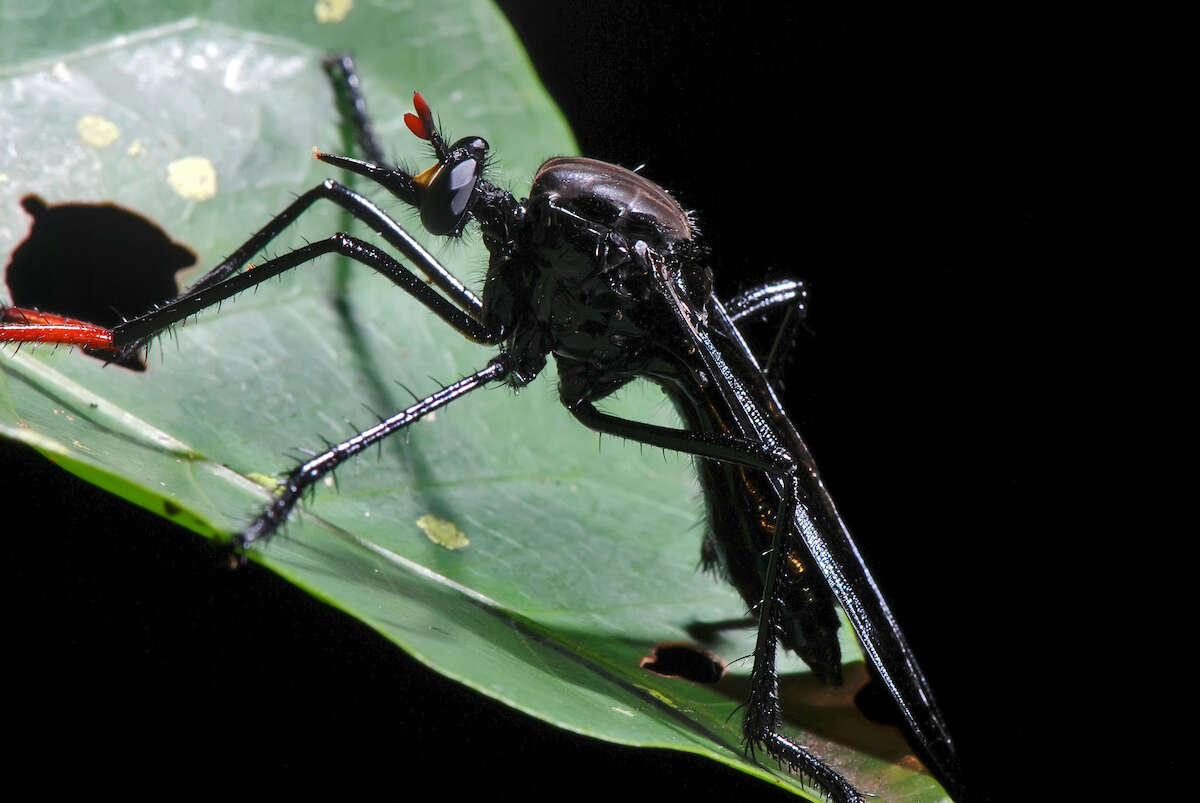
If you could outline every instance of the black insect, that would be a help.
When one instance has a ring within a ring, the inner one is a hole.
[[[716,298],[705,246],[692,218],[665,190],[633,171],[582,157],[558,157],[541,164],[527,199],[519,199],[485,178],[489,144],[477,135],[446,143],[419,93],[405,121],[413,133],[431,144],[437,163],[415,176],[388,164],[375,140],[352,60],[341,55],[326,62],[344,96],[365,160],[317,152],[316,158],[370,179],[419,211],[423,226],[434,235],[457,237],[474,220],[491,255],[481,298],[472,292],[373,202],[331,179],[307,191],[180,297],[112,329],[11,307],[5,310],[0,339],[75,342],[129,356],[170,325],[302,263],[333,251],[377,270],[470,340],[500,348],[486,366],[294,468],[271,504],[233,541],[240,552],[276,534],[307,489],[350,457],[473,390],[500,381],[517,389],[533,381],[553,354],[560,378],[560,400],[582,424],[599,432],[697,456],[711,524],[701,557],[735,586],[759,622],[743,728],[747,748],[760,749],[804,775],[833,801],[862,801],[862,794],[822,760],[781,733],[776,662],[777,642],[794,651],[828,684],[841,681],[837,605],[847,614],[875,676],[895,699],[914,741],[952,792],[961,789],[954,745],[924,676],[816,471],[814,462],[736,321],[768,310],[803,310],[803,285],[780,280],[725,301]],[[426,278],[363,240],[339,233],[238,273],[246,263],[320,198],[333,201],[376,231]],[[604,414],[595,404],[637,377],[661,385],[687,423],[686,430],[661,427]]]

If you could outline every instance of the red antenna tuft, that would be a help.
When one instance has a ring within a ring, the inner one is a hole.
[[[407,113],[404,116],[405,123],[413,134],[422,139],[431,140],[436,132],[430,107],[423,97],[419,92],[414,92],[413,99],[413,104],[417,114]]]

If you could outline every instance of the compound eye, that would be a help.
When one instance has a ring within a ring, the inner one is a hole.
[[[468,156],[442,166],[430,182],[421,204],[421,221],[429,232],[436,235],[446,235],[458,232],[470,209],[482,167],[482,160]]]

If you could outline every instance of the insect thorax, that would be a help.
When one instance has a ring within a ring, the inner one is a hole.
[[[645,375],[649,364],[662,359],[664,315],[653,287],[650,266],[634,252],[637,241],[646,242],[689,278],[695,301],[701,309],[711,294],[711,272],[697,260],[703,250],[693,238],[680,240],[647,215],[630,213],[600,197],[569,198],[544,193],[524,202],[529,237],[520,248],[493,253],[484,292],[485,314],[498,316],[508,334],[506,349],[528,373],[542,370],[547,355],[553,352],[562,370],[585,373],[590,398],[599,398],[635,376]]]

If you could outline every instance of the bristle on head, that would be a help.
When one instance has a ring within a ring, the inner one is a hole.
[[[436,130],[434,124],[431,110],[428,104],[419,92],[414,92],[413,99],[413,104],[417,114],[407,113],[403,116],[407,126],[414,135],[425,140],[432,140]]]

